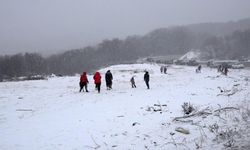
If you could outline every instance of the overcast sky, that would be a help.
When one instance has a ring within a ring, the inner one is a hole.
[[[236,21],[245,18],[250,17],[250,0],[0,0],[0,54],[10,54],[27,51],[45,53],[46,51],[53,52],[60,50],[64,50],[84,47],[88,45],[92,45],[102,41],[104,39],[123,38],[129,35],[143,35],[152,30],[157,28],[175,25],[181,25],[204,22],[215,22]]]

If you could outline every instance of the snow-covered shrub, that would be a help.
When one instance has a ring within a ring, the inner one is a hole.
[[[185,102],[184,102],[182,106],[184,114],[187,115],[192,113],[192,111],[193,113],[195,109],[193,105],[189,103]]]
[[[240,136],[240,133],[235,129],[237,128],[231,129],[233,128],[229,128],[225,130],[222,129],[216,133],[216,137],[215,137],[214,141],[217,141],[219,143],[224,143],[223,146],[227,147],[225,148],[232,147],[235,145],[236,139],[235,141],[236,136]]]

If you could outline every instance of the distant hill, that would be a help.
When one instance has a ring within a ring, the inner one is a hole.
[[[184,54],[193,49],[198,49],[202,51],[211,54],[208,54],[210,58],[225,59],[237,59],[241,57],[250,57],[250,18],[245,19],[241,20],[233,22],[234,21],[219,23],[206,23],[194,24],[183,26],[175,26],[166,28],[162,28],[154,30],[142,37],[143,41],[148,41],[144,43],[144,51],[150,50],[152,51],[147,53],[154,55]]]
[[[234,22],[218,23],[205,23],[156,29],[143,36],[130,36],[124,39],[120,39],[116,38],[112,39],[106,39],[94,46],[90,46],[73,50],[69,50],[63,53],[55,54],[46,58],[43,57],[38,54],[19,54],[11,56],[0,56],[0,76],[8,76],[8,77],[28,75],[34,75],[43,73],[46,74],[56,73],[54,74],[70,75],[84,71],[94,71],[103,66],[113,65],[115,64],[136,62],[139,58],[159,56],[168,56],[183,55],[193,49],[194,49],[206,54],[206,59],[241,59],[244,57],[250,57],[250,18]]]
[[[215,36],[220,36],[229,35],[233,33],[235,31],[243,31],[249,29],[250,29],[250,18],[246,18],[238,21],[234,21],[219,23],[205,23],[193,24],[185,26],[188,29],[192,32],[196,33],[197,34],[207,34]]]

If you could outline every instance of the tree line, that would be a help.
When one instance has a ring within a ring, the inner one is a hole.
[[[109,40],[104,40],[96,46],[89,46],[84,48],[71,50],[59,54],[55,54],[48,57],[44,57],[37,53],[27,53],[8,56],[0,56],[0,78],[1,78],[42,74],[46,75],[51,74],[71,75],[85,71],[91,72],[103,66],[105,66],[120,63],[127,63],[134,62],[139,58],[151,56],[173,55],[182,55],[192,49],[197,49],[204,53],[207,59],[238,59],[244,56],[250,57],[250,29],[239,30],[226,34],[221,35],[211,34],[207,32],[196,32],[189,26],[180,26],[178,27],[173,27],[158,29],[151,32],[143,36],[130,36],[124,39],[119,39],[117,38]]]

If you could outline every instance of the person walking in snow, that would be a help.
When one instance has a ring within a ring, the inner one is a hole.
[[[227,77],[228,71],[229,71],[227,66],[225,66],[224,69],[224,75],[226,75]]]
[[[84,71],[80,78],[80,84],[79,82],[80,88],[79,92],[83,91],[84,93],[84,89],[83,89],[85,86],[85,91],[88,92],[87,85],[89,82],[87,77],[87,73],[85,72]]]
[[[196,73],[201,73],[201,65],[199,65],[196,70]]]
[[[198,67],[198,71],[201,72],[201,70],[202,66],[200,64]]]
[[[223,72],[223,68],[222,65],[219,65],[217,71],[218,72]]]
[[[163,71],[164,69],[164,74],[167,74],[167,66],[164,66],[164,68]]]
[[[161,66],[160,68],[160,72],[163,73],[164,67],[165,66]]]
[[[146,71],[144,75],[144,80],[148,89],[150,88],[149,85],[149,79],[150,77],[148,71]]]
[[[134,75],[130,80],[132,87],[132,88],[136,88],[134,77]]]
[[[112,83],[113,77],[111,72],[109,71],[111,70],[108,70],[105,75],[105,78],[107,90],[113,89],[112,88]]]
[[[101,74],[98,72],[96,72],[93,78],[94,80],[95,86],[96,84],[96,88],[98,91],[98,93],[100,93],[101,83]]]

